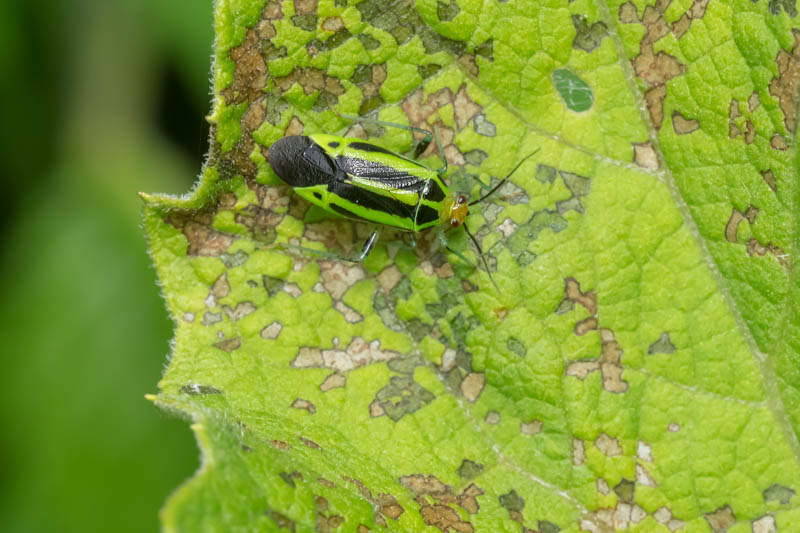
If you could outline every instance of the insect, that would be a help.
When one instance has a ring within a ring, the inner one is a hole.
[[[444,232],[462,225],[479,253],[492,280],[488,265],[478,242],[465,223],[471,206],[483,201],[499,189],[532,153],[523,158],[503,180],[477,200],[469,202],[465,195],[452,192],[442,180],[448,166],[436,134],[436,142],[444,165],[439,170],[432,170],[415,161],[363,140],[326,134],[288,136],[280,139],[269,148],[268,156],[271,167],[282,180],[291,186],[298,195],[334,215],[394,228],[415,234],[435,227],[439,229],[439,239],[446,248],[469,264],[473,264],[459,252],[449,247]],[[421,132],[426,136],[417,146],[414,157],[418,157],[429,145],[433,136],[428,130],[357,117],[345,117]],[[380,231],[375,230],[365,243],[359,256],[359,260],[366,258],[377,240]]]

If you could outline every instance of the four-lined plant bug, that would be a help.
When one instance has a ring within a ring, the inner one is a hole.
[[[519,161],[512,171],[492,189],[477,200],[469,202],[466,195],[452,192],[442,179],[448,165],[436,132],[433,136],[428,130],[375,120],[344,116],[350,118],[420,132],[426,135],[415,150],[415,157],[419,156],[434,138],[444,165],[438,170],[432,170],[415,161],[363,140],[326,134],[297,135],[281,138],[269,148],[268,157],[271,167],[280,178],[292,187],[296,193],[311,203],[334,215],[394,228],[415,234],[433,228],[439,228],[439,240],[446,248],[468,264],[472,264],[464,255],[450,247],[444,233],[451,229],[463,226],[482,259],[491,280],[495,283],[478,241],[465,225],[470,206],[480,203],[497,191],[526,160],[539,150],[532,152]],[[380,235],[377,229],[371,235],[362,249],[359,260],[363,260],[369,253]]]

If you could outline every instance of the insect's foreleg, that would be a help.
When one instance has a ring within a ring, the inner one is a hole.
[[[483,190],[490,190],[493,188],[492,187],[491,183],[485,183],[481,180],[479,176],[474,174],[467,174],[467,176],[468,176],[475,180],[478,184]]]
[[[477,269],[477,265],[468,259],[460,252],[450,247],[448,242],[444,234],[440,232],[438,236],[440,241],[445,248],[467,264]],[[483,253],[474,237],[468,231],[468,234],[477,248],[479,256],[483,259],[487,274],[490,280],[497,290],[500,291],[500,290],[491,273],[488,267],[488,264]],[[466,226],[464,226],[464,227],[466,231]]]
[[[445,249],[457,256],[460,260],[474,268],[476,268],[476,265],[460,252],[450,247],[448,242],[444,234],[441,231],[438,236],[440,242]]]

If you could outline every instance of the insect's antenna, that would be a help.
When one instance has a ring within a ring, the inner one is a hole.
[[[487,261],[477,240],[474,236],[468,229],[465,223],[463,226],[467,235],[469,236],[476,248],[484,264],[487,273],[490,279],[497,290],[500,291],[499,287],[494,280],[492,275]]]
[[[503,186],[506,182],[523,163],[529,158],[538,152],[540,149],[537,148],[535,151],[529,154],[519,161],[509,174],[487,193],[485,194],[477,200],[468,203],[469,206],[479,203],[496,192],[499,188]]]

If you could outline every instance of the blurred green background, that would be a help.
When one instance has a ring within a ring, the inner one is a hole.
[[[0,95],[3,204],[0,273],[0,320],[2,364],[0,383],[0,514],[3,532],[158,531],[158,511],[170,492],[197,469],[199,455],[187,422],[164,413],[143,398],[155,390],[168,354],[172,327],[161,301],[140,224],[141,204],[137,191],[184,193],[190,189],[207,150],[210,63],[213,37],[211,0],[67,0],[8,0],[0,3]]]

